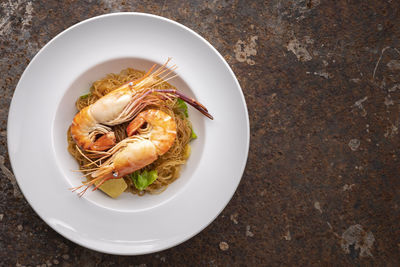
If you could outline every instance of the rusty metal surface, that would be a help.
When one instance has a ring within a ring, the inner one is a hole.
[[[0,2],[0,86],[0,266],[7,266],[99,266],[168,266],[191,265],[209,266],[312,265],[380,265],[395,266],[400,264],[400,196],[399,162],[400,52],[400,3],[396,1],[351,1],[302,0],[288,1],[125,1],[119,0],[87,1],[33,1],[18,0]],[[98,15],[118,11],[135,11],[161,15],[186,25],[207,39],[225,58],[239,79],[248,105],[251,127],[251,142],[248,163],[241,183],[231,202],[214,222],[197,236],[174,248],[154,254],[134,257],[122,257],[98,253],[81,247],[65,239],[51,229],[37,216],[21,194],[11,171],[6,145],[6,123],[10,101],[17,83],[27,65],[40,48],[61,31],[82,20]]]

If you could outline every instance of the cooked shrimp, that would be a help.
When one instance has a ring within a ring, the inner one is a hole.
[[[171,116],[160,110],[154,109],[149,109],[142,112],[128,125],[127,129],[128,137],[119,143],[109,151],[109,155],[104,157],[108,159],[91,173],[92,180],[85,183],[81,186],[74,188],[74,191],[85,186],[87,187],[78,194],[83,195],[90,186],[97,183],[93,191],[102,185],[106,181],[110,179],[118,179],[124,176],[142,168],[154,162],[157,158],[165,153],[170,149],[174,142],[176,137],[176,124],[174,120]]]
[[[104,96],[91,105],[81,110],[74,118],[71,127],[71,135],[79,147],[85,150],[96,151],[103,151],[109,149],[115,145],[115,136],[110,127],[116,125],[129,121],[133,118],[147,106],[158,102],[166,98],[180,98],[194,107],[211,119],[213,118],[205,107],[195,100],[186,96],[175,89],[152,89],[153,87],[174,77],[168,77],[177,66],[173,66],[171,69],[166,67],[168,60],[164,65],[152,73],[154,66],[140,79],[126,83],[117,89]],[[162,78],[158,76],[166,72]]]
[[[71,127],[71,134],[78,146],[86,150],[102,151],[110,148],[115,145],[116,140],[114,134],[109,126],[117,125],[130,120],[148,105],[153,104],[161,99],[153,94],[151,95],[145,92],[155,86],[174,77],[165,78],[169,76],[176,67],[168,68],[166,66],[169,60],[165,64],[152,73],[155,65],[140,79],[135,81],[130,81],[124,84],[120,87],[104,96],[94,103],[83,109],[74,117]],[[161,78],[158,76],[164,74]]]
[[[176,137],[176,124],[172,117],[160,110],[156,109],[149,109],[140,113],[135,119],[131,121],[127,127],[127,136],[133,136],[136,132],[141,136],[147,137],[154,145],[156,149],[159,156],[164,154],[170,149],[174,142]]]

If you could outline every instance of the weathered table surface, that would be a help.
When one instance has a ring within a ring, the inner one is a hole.
[[[395,266],[400,264],[400,181],[399,177],[400,39],[400,2],[395,0],[381,1],[276,0],[268,1],[149,1],[48,1],[2,0],[0,6],[0,68],[1,72],[0,121],[0,266],[29,265],[95,266],[100,265],[112,266],[201,265],[205,266],[246,265],[380,265]],[[251,144],[247,166],[241,183],[231,202],[214,222],[197,236],[174,248],[154,254],[134,257],[124,257],[102,254],[81,247],[65,239],[50,228],[39,218],[21,195],[11,171],[6,145],[7,131],[6,124],[9,106],[16,84],[32,57],[54,36],[75,23],[94,16],[117,11],[134,11],[152,13],[172,19],[191,28],[207,39],[225,58],[239,79],[248,105],[251,127]]]

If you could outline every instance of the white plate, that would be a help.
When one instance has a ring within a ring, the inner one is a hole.
[[[178,23],[158,16],[138,13],[117,13],[97,17],[84,21],[62,32],[41,49],[31,62],[23,74],[14,93],[8,120],[8,148],[13,169],[23,194],[40,217],[56,231],[70,240],[88,248],[107,253],[126,255],[135,255],[159,251],[177,245],[198,233],[214,220],[227,204],[238,186],[246,163],[249,145],[249,123],[246,105],[241,89],[233,72],[220,54],[205,40],[193,31]],[[215,119],[211,121],[191,107],[189,111],[198,139],[192,142],[192,154],[179,179],[172,184],[161,195],[147,195],[143,197],[125,193],[119,199],[111,199],[100,191],[88,192],[82,199],[67,189],[81,183],[78,173],[70,172],[78,166],[67,151],[66,133],[76,111],[74,104],[77,97],[87,92],[91,83],[111,72],[117,72],[129,66],[145,70],[154,63],[163,64],[168,57],[173,57],[172,62],[178,65],[178,78],[172,81],[182,92],[194,97],[206,106]]]

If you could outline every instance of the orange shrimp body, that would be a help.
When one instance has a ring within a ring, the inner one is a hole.
[[[160,100],[160,98],[153,94],[148,94],[149,90],[155,86],[163,82],[163,78],[167,77],[173,70],[166,67],[168,60],[165,64],[152,73],[155,65],[139,80],[127,82],[117,89],[109,93],[102,97],[94,103],[83,109],[75,116],[71,125],[71,134],[77,145],[85,150],[100,151],[106,150],[114,146],[116,142],[114,134],[109,126],[113,126],[123,123],[132,119],[142,110],[147,106]],[[157,77],[166,72],[163,77]]]
[[[148,136],[148,138],[154,145],[157,151],[157,155],[162,155],[168,151],[174,143],[176,136],[176,124],[172,117],[160,110],[153,109],[149,109],[142,112],[127,126],[127,132],[128,136],[132,136],[136,132],[143,136]]]
[[[154,162],[157,158],[165,153],[170,149],[174,142],[176,137],[176,124],[173,118],[161,110],[154,109],[150,109],[140,112],[135,119],[127,126],[128,137],[123,140],[114,147],[108,151],[112,155],[91,174],[92,180],[75,189],[79,189],[83,186],[88,186],[79,194],[83,194],[91,184],[97,183],[95,190],[105,182],[110,179],[117,179],[142,168]]]
[[[153,72],[155,65],[139,80],[131,81],[112,91],[95,102],[81,110],[74,118],[70,129],[71,135],[78,146],[93,154],[91,159],[84,155],[90,162],[87,166],[97,165],[93,168],[80,171],[91,171],[83,175],[93,178],[80,186],[70,189],[74,191],[86,186],[78,195],[82,196],[91,185],[96,184],[95,190],[108,180],[121,178],[152,163],[171,148],[176,138],[176,124],[173,118],[161,110],[151,109],[143,110],[150,105],[157,104],[167,99],[175,99],[179,98],[191,105],[208,118],[213,119],[207,108],[194,99],[188,97],[175,89],[155,89],[156,86],[174,77],[167,77],[176,69],[175,65],[170,68],[166,67],[170,59],[166,63]],[[128,137],[116,144],[116,138],[110,126],[120,124],[132,120],[127,127]]]
[[[106,125],[112,126],[112,120],[118,116],[122,111],[124,107],[128,104],[134,93],[134,92],[125,87],[124,90],[115,90],[104,96],[93,104],[86,107],[79,112],[74,118],[71,127],[71,134],[78,146],[86,150],[91,150],[100,151],[108,149],[115,145],[116,140],[114,134],[109,127],[105,126]],[[96,139],[100,134],[100,138]]]

